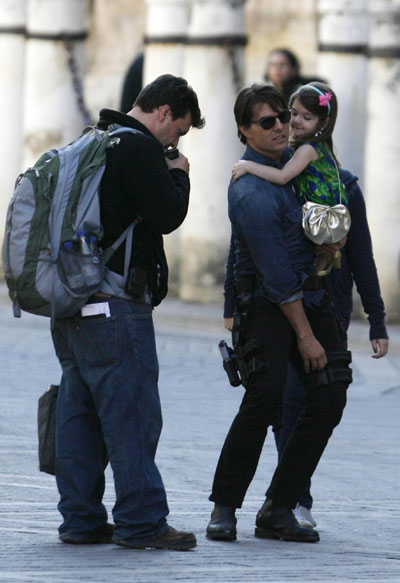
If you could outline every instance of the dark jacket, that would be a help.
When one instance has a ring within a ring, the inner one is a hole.
[[[141,130],[142,134],[125,133],[119,136],[120,142],[107,150],[106,168],[101,182],[100,195],[101,221],[104,229],[103,248],[110,246],[138,215],[143,220],[135,226],[133,236],[131,265],[145,270],[154,305],[158,305],[167,293],[168,268],[163,246],[162,234],[173,232],[183,221],[188,211],[190,184],[188,174],[180,169],[168,170],[162,145],[145,126],[130,116],[104,108],[100,112],[99,129],[105,129],[111,124],[115,123]],[[124,271],[125,243],[124,242],[107,263],[110,269],[122,275]]]
[[[371,238],[367,220],[366,209],[364,199],[358,184],[358,178],[346,169],[340,169],[340,176],[345,185],[348,199],[348,205],[352,222],[345,247],[341,251],[342,256],[340,269],[334,269],[326,278],[327,286],[337,314],[348,326],[353,305],[352,297],[353,283],[355,283],[370,324],[370,339],[388,338],[387,332],[384,321],[385,315],[384,304],[381,296],[379,282],[373,255]]]

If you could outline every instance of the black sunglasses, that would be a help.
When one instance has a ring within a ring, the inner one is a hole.
[[[291,114],[290,110],[284,110],[275,116],[268,116],[262,117],[257,120],[252,120],[251,123],[255,123],[261,126],[263,130],[268,130],[273,128],[277,118],[282,123],[288,123],[291,118]]]

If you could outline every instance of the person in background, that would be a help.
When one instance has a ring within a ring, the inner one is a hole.
[[[126,113],[131,110],[135,101],[143,86],[144,53],[141,51],[132,62],[125,76],[122,90],[120,106],[120,112]]]
[[[360,296],[364,310],[368,317],[370,328],[369,333],[374,359],[380,359],[387,354],[389,346],[388,334],[386,328],[384,303],[381,296],[378,277],[373,255],[372,245],[363,195],[358,183],[358,178],[346,169],[340,169],[340,177],[346,189],[349,210],[352,217],[352,223],[345,246],[341,250],[341,268],[333,270],[323,279],[340,322],[346,343],[353,303],[352,291],[354,282]],[[279,455],[281,455],[291,433],[304,409],[304,390],[294,369],[289,365],[287,383],[284,391],[282,425],[274,430]],[[316,521],[311,511],[313,500],[310,490],[310,480],[301,495],[294,511],[297,521],[303,526],[317,526]]]
[[[289,104],[289,99],[292,94],[299,86],[304,85],[312,81],[326,82],[324,80],[316,77],[306,77],[301,74],[300,69],[301,69],[298,57],[290,50],[286,48],[275,48],[269,54],[267,60],[267,66],[265,74],[265,81],[271,84],[282,93],[286,103]]]

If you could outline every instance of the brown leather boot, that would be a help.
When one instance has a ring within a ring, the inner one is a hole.
[[[158,537],[145,542],[131,540],[129,539],[118,539],[113,541],[118,545],[134,549],[143,549],[150,548],[171,550],[184,551],[194,548],[197,543],[195,535],[193,533],[175,530],[172,526],[168,526],[166,531]]]
[[[106,523],[89,532],[76,534],[72,533],[60,533],[59,537],[62,542],[70,544],[108,544],[113,542],[114,524]]]

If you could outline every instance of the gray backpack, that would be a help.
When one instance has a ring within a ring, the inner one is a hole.
[[[73,316],[101,286],[106,270],[105,265],[113,253],[126,238],[131,240],[133,228],[140,218],[136,219],[110,248],[102,251],[100,244],[103,236],[103,231],[100,220],[99,187],[105,169],[106,149],[119,142],[118,134],[126,132],[143,133],[132,128],[113,125],[106,132],[93,127],[87,128],[81,136],[67,146],[45,152],[34,165],[18,177],[13,195],[8,208],[2,254],[5,277],[14,308],[14,316],[20,317],[22,310],[51,318]],[[127,243],[127,253],[130,259],[130,247]]]

